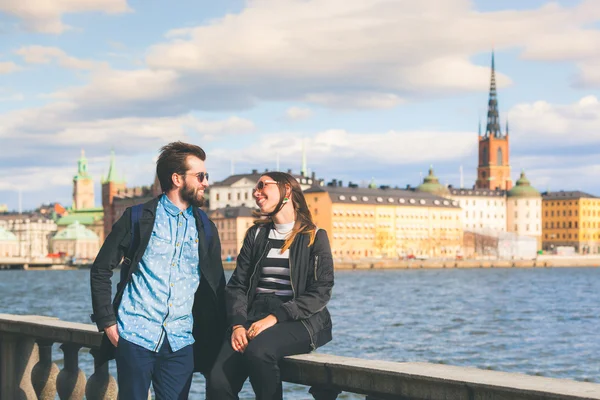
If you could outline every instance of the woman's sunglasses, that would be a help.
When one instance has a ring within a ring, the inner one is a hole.
[[[271,181],[267,180],[265,181],[259,180],[256,185],[253,189],[253,192],[259,191],[263,191],[266,185],[271,184],[277,184],[277,182],[275,181]]]

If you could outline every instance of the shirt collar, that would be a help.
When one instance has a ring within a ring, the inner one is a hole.
[[[189,218],[187,217],[193,216],[193,210],[192,206],[190,206],[185,210],[183,212],[176,206],[173,203],[165,194],[163,194],[160,201],[164,208],[170,215],[175,216],[181,213],[184,217]]]

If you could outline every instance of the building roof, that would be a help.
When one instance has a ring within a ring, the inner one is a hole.
[[[69,210],[69,214],[60,218],[56,221],[57,225],[62,226],[70,225],[76,222],[85,225],[92,225],[98,221],[103,220],[104,214],[102,207],[97,207],[95,208],[86,209],[78,210]]]
[[[230,186],[243,179],[247,179],[253,182],[258,181],[263,174],[276,171],[265,170],[264,172],[259,172],[256,170],[252,170],[252,172],[248,174],[238,174],[232,175],[228,177],[221,181],[211,184],[211,187],[226,187]],[[295,174],[288,170],[287,173],[291,175],[298,180],[299,183],[304,184],[311,184],[316,185],[320,183],[320,180],[312,176],[306,176],[299,174]],[[302,179],[304,179],[308,182],[308,180],[312,180],[312,183],[302,183]]]
[[[521,172],[520,178],[517,180],[516,184],[512,189],[507,192],[507,196],[512,198],[516,197],[527,198],[535,197],[537,198],[541,196],[538,190],[532,187],[529,180],[525,177],[525,172]]]
[[[0,242],[13,242],[18,241],[17,237],[11,232],[5,229],[0,227]]]
[[[18,220],[23,221],[27,220],[34,221],[45,220],[43,221],[54,222],[50,216],[35,212],[31,212],[23,213],[19,214],[18,212],[11,212],[7,213],[0,213],[0,220],[7,221]]]
[[[503,197],[506,195],[506,191],[502,190],[483,189],[469,188],[457,188],[449,187],[449,194],[453,196],[462,196],[469,197],[473,196],[490,197]]]
[[[448,188],[440,183],[438,178],[434,174],[432,165],[429,170],[429,174],[424,178],[423,183],[416,188],[416,190],[422,192],[426,192],[438,195],[445,195],[449,193]]]
[[[114,150],[111,150],[110,157],[110,161],[108,173],[106,179],[101,182],[103,183],[107,183],[111,182],[114,183],[124,183],[125,180],[121,177],[118,176],[118,172],[116,167],[115,156]]]
[[[222,214],[226,218],[250,217],[254,217],[253,212],[257,209],[244,206],[237,206],[235,207],[226,207],[213,210],[210,211],[209,216],[212,218],[214,214],[218,213]]]
[[[547,191],[542,193],[543,200],[570,200],[584,198],[590,198],[594,199],[599,197],[580,191],[562,191],[552,192]]]
[[[77,221],[70,225],[65,229],[59,232],[54,236],[53,240],[97,240],[98,236],[92,231],[88,229]]]
[[[325,187],[313,187],[303,192],[306,194],[327,192],[334,203],[374,204],[387,205],[416,206],[425,206],[447,208],[459,208],[458,202],[436,195],[429,193],[403,189],[399,189],[379,188],[375,189],[352,187],[329,186]]]

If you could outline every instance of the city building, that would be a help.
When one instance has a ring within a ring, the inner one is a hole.
[[[0,228],[11,233],[16,237],[18,245],[18,250],[16,256],[22,257],[33,258],[45,257],[50,251],[50,240],[57,230],[57,226],[55,221],[40,214],[34,213],[26,213],[22,214],[14,213],[7,213],[5,214],[0,214]]]
[[[542,249],[542,199],[541,195],[536,189],[532,187],[524,172],[523,171],[515,186],[507,192],[507,231],[520,235],[534,237],[537,241],[537,248]]]
[[[239,253],[247,230],[252,226],[255,219],[253,215],[253,208],[242,206],[237,207],[227,207],[209,211],[209,218],[214,222],[218,229],[221,245],[221,255],[223,260],[235,260]]]
[[[49,206],[43,206],[40,211],[56,219],[57,228],[59,232],[66,229],[74,223],[77,222],[93,231],[100,237],[104,237],[104,216],[103,207],[95,207],[94,181],[88,170],[88,161],[82,149],[81,157],[78,161],[78,168],[77,173],[73,179],[73,202],[71,207],[66,209],[59,205]]]
[[[212,184],[209,188],[209,208],[212,210],[227,207],[250,207],[254,206],[254,200],[252,196],[253,189],[262,174],[255,169],[251,173],[232,175],[219,182]],[[293,175],[300,184],[304,191],[314,185],[323,186],[323,180],[317,179],[315,173],[308,177],[303,171],[301,174],[293,174],[290,169],[286,172]],[[266,169],[265,172],[270,172]]]
[[[491,71],[491,78],[486,129],[482,136],[480,125],[479,140],[479,161],[477,171],[477,180],[475,185],[477,189],[509,190],[512,186],[511,173],[509,161],[509,137],[508,123],[507,121],[505,133],[501,133],[495,76],[494,54],[492,52]]]
[[[114,224],[123,214],[127,208],[137,204],[144,203],[161,194],[162,192],[157,176],[155,175],[154,183],[150,186],[144,186],[128,188],[124,179],[120,177],[117,171],[114,151],[111,151],[110,163],[106,179],[102,180],[103,227],[104,233],[101,238],[105,239],[111,231]]]
[[[88,262],[93,260],[96,256],[100,247],[100,237],[94,232],[77,221],[76,221],[65,229],[59,232],[52,238],[51,242],[52,252],[56,254],[60,253],[71,259],[75,262]]]
[[[89,209],[95,207],[94,189],[94,183],[92,178],[88,171],[88,162],[84,150],[81,151],[81,157],[78,161],[78,172],[73,179],[73,198],[72,209],[75,210]]]
[[[456,257],[461,251],[463,237],[461,213],[458,203],[430,193],[410,190],[379,188],[377,189],[339,186],[335,179],[330,185],[312,187],[304,192],[308,206],[317,225],[328,231],[334,257],[342,259],[358,259],[368,257],[384,257],[388,258],[407,257]]]
[[[595,254],[600,253],[600,198],[596,196],[580,191],[560,191],[556,192],[542,192],[542,211],[543,215],[542,244],[544,250],[554,252],[559,248],[570,247],[575,252],[583,254]]]
[[[3,228],[0,228],[0,258],[5,257],[17,257],[19,254],[19,245],[18,238],[11,232]]]
[[[449,187],[449,193],[445,196],[450,199],[457,201],[462,210],[463,231],[482,231],[507,232],[507,223],[506,214],[507,210],[506,199],[506,192],[502,190],[481,189],[473,188],[458,188]]]

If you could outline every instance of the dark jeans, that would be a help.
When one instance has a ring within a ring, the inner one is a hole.
[[[257,400],[267,400],[282,399],[282,386],[278,362],[284,357],[290,355],[308,353],[310,349],[310,337],[307,330],[300,321],[292,321],[277,324],[258,335],[254,340],[250,341],[244,353],[238,353],[232,349],[230,334],[225,340],[208,378],[208,400],[224,400],[237,399],[244,382],[249,376]]]
[[[173,353],[166,336],[159,352],[153,352],[120,338],[116,352],[116,358],[119,392],[119,399],[136,400],[147,400],[151,381],[157,400],[168,400],[187,399],[190,388],[194,366],[193,345],[189,345]]]

